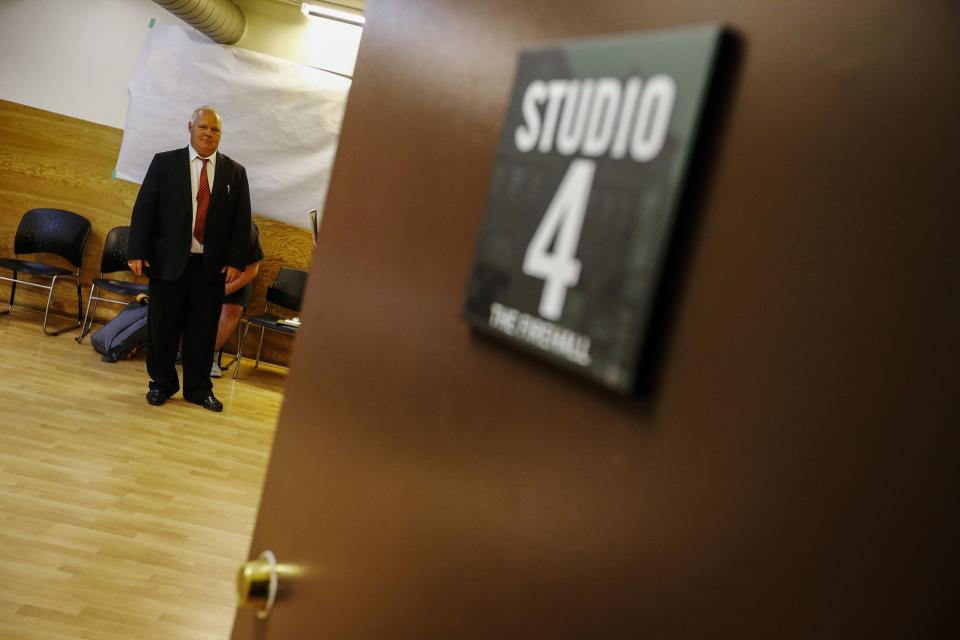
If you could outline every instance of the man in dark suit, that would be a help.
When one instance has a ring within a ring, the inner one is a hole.
[[[221,134],[221,118],[214,108],[204,106],[195,110],[188,125],[190,147],[155,154],[146,174],[133,209],[128,249],[128,264],[135,274],[147,273],[150,297],[148,317],[147,369],[151,379],[146,399],[150,405],[160,405],[180,389],[175,363],[179,343],[182,335],[183,375],[183,395],[186,400],[213,411],[222,411],[223,405],[214,395],[210,377],[218,321],[225,284],[235,281],[244,270],[249,249],[251,210],[248,181],[243,166],[217,151]]]

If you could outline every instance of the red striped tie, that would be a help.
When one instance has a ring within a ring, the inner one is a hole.
[[[210,200],[210,191],[206,167],[209,160],[201,158],[203,164],[201,169],[197,194],[197,206],[195,226],[193,234],[196,239],[202,244],[205,238],[205,219]]]

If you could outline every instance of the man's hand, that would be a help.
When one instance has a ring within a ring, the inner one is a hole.
[[[227,266],[223,269],[226,273],[226,283],[229,284],[233,282],[239,278],[243,272],[243,271],[230,266]]]
[[[143,266],[150,267],[150,263],[148,261],[140,259],[133,259],[127,261],[128,266],[133,273],[138,277],[143,275]]]

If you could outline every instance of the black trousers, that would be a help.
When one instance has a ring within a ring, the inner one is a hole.
[[[180,340],[182,335],[183,397],[189,400],[201,400],[212,393],[212,383],[210,377],[220,310],[224,292],[224,277],[215,282],[208,279],[204,273],[202,256],[191,255],[184,273],[177,281],[149,280],[147,366],[151,389],[159,389],[169,396],[181,389],[175,363]]]

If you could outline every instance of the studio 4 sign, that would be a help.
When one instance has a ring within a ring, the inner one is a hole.
[[[628,79],[625,92],[619,79],[534,81],[525,90],[522,103],[524,122],[514,131],[515,148],[521,152],[557,153],[567,156],[578,153],[585,157],[571,162],[526,251],[522,269],[525,274],[545,280],[539,307],[540,316],[556,321],[561,317],[567,289],[578,284],[581,264],[575,257],[596,171],[596,161],[589,159],[607,154],[616,159],[627,157],[637,162],[653,161],[663,148],[674,103],[675,83],[672,77],[660,74],[645,82],[635,77]]]
[[[464,306],[464,317],[474,326],[625,393],[632,390],[663,268],[710,79],[724,34],[717,26],[629,36],[566,42],[521,53]]]

